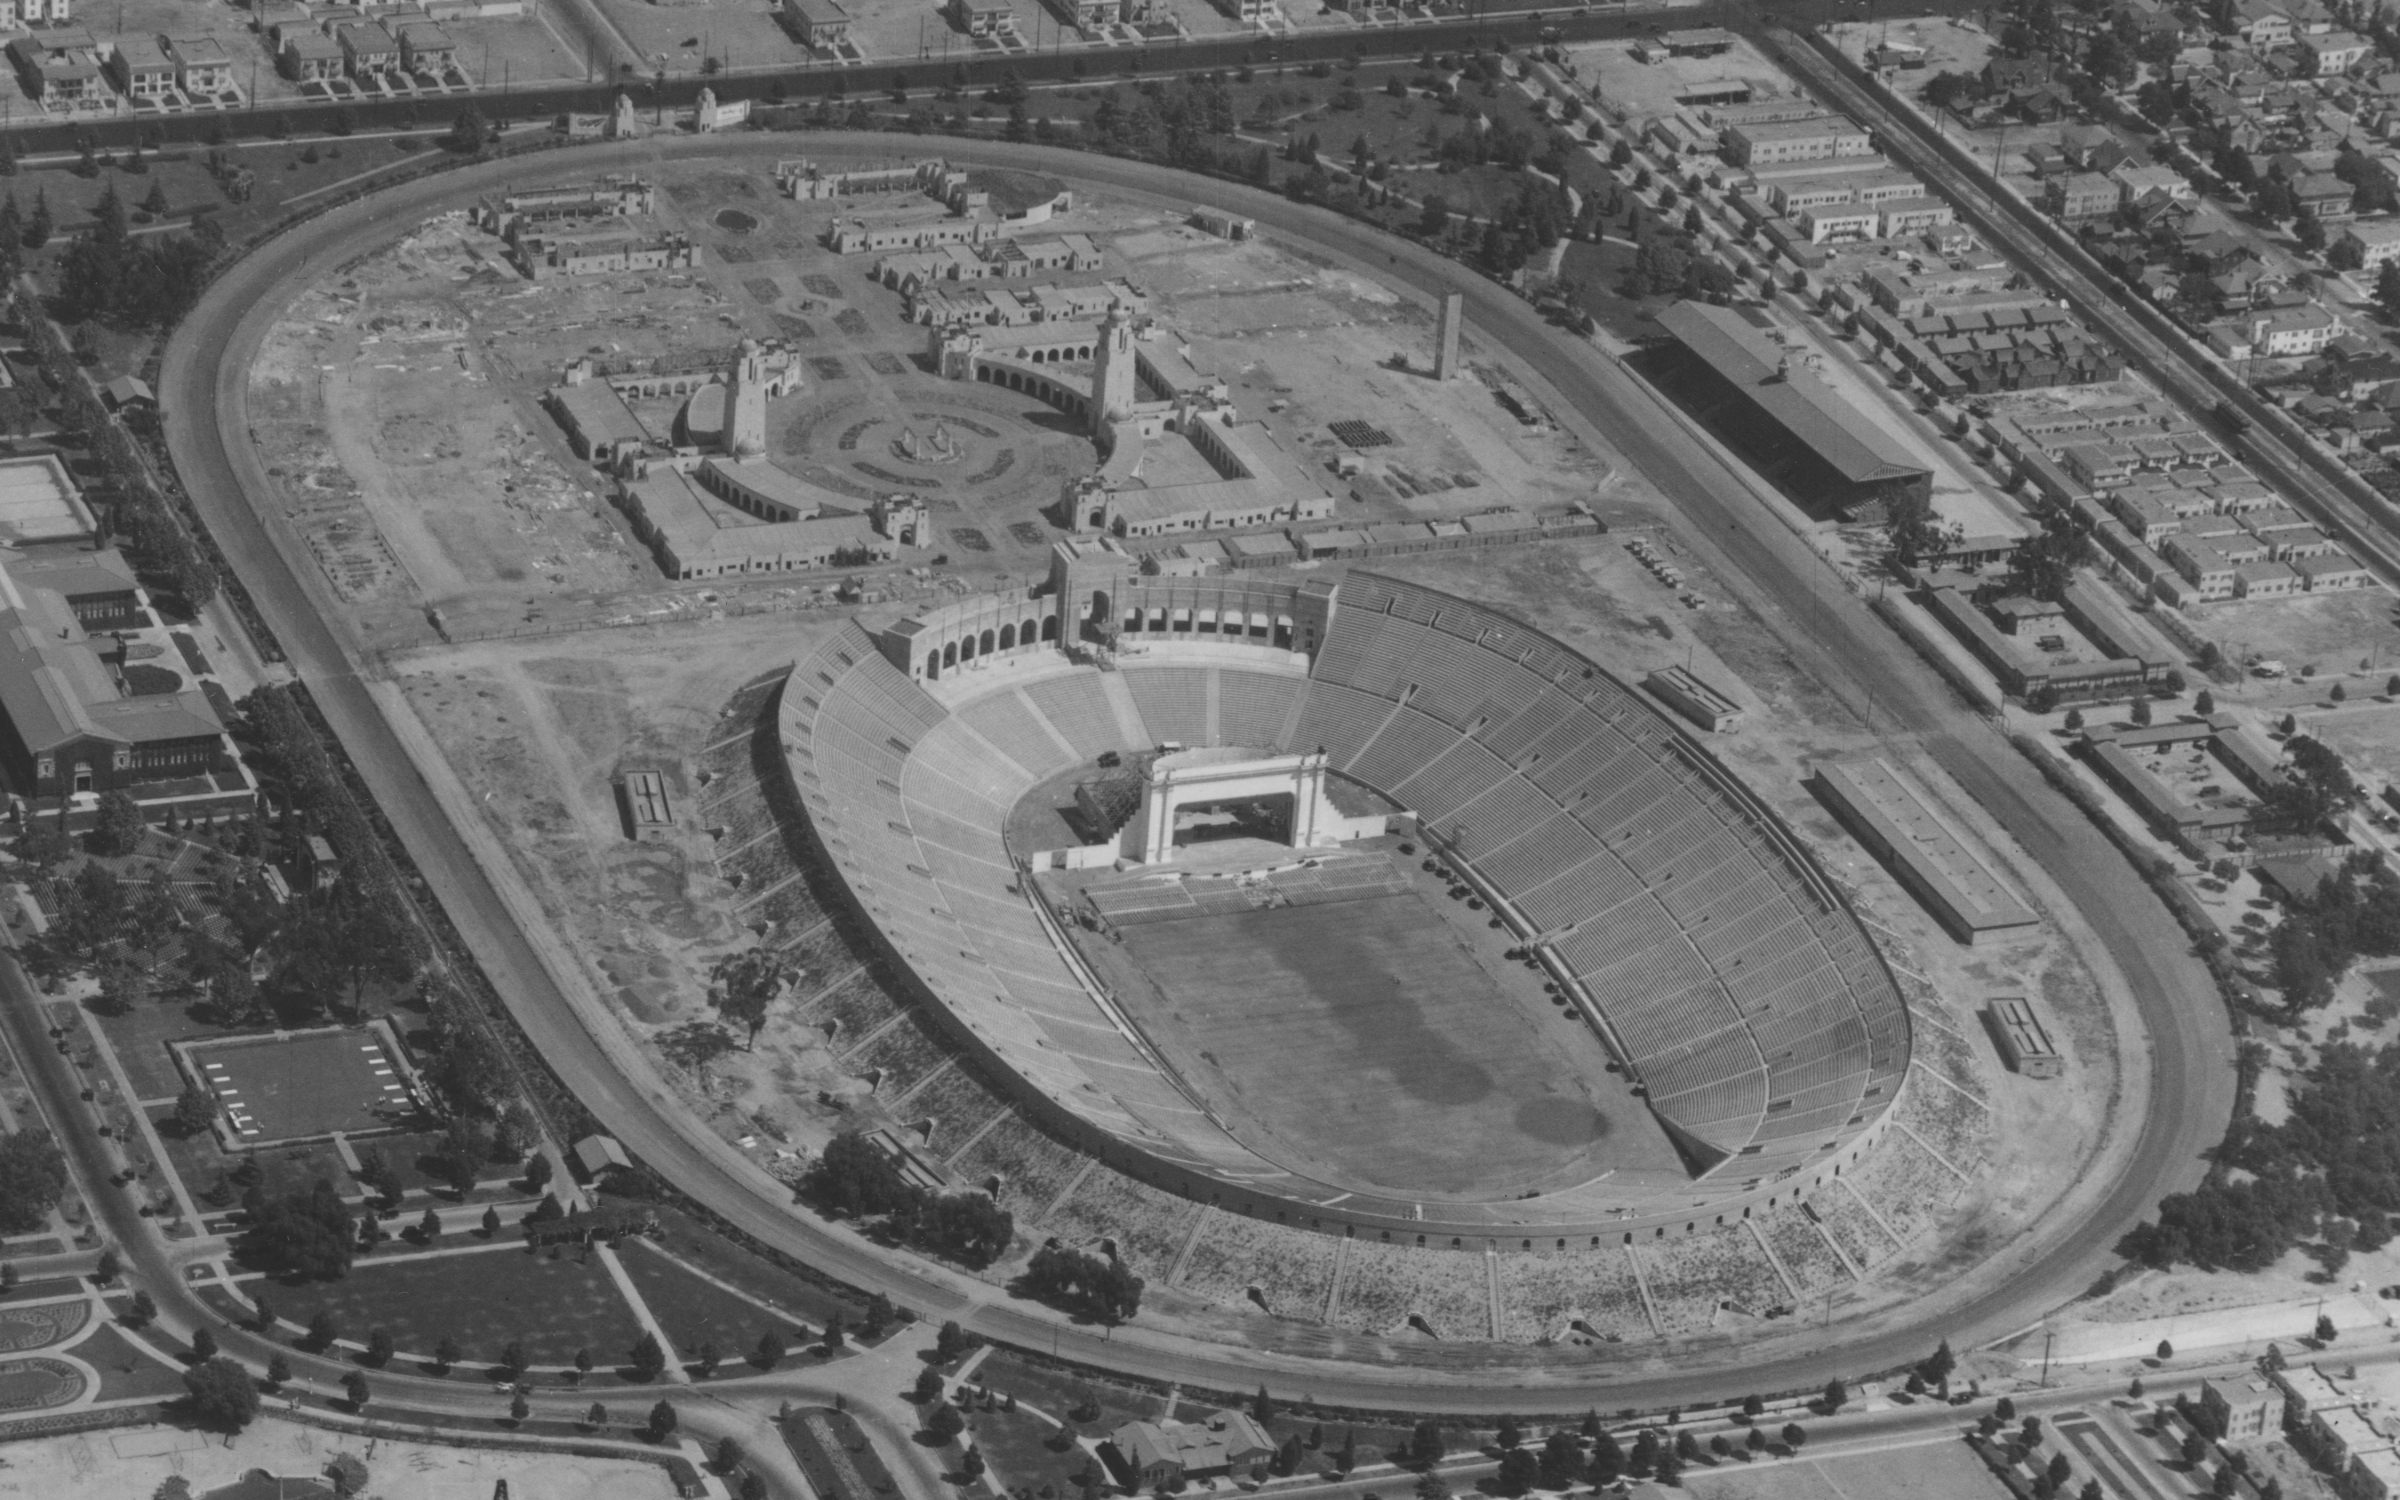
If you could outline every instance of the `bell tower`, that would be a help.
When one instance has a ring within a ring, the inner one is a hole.
[[[730,456],[740,463],[763,457],[766,452],[765,408],[767,375],[763,353],[755,340],[743,339],[735,363],[727,397],[726,445]]]
[[[1136,372],[1130,318],[1122,304],[1112,305],[1100,328],[1090,414],[1092,434],[1096,437],[1104,432],[1110,423],[1131,417],[1136,397]]]

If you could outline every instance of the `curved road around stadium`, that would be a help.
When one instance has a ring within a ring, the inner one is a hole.
[[[309,278],[371,250],[429,214],[503,183],[652,167],[686,156],[770,158],[804,147],[817,157],[888,157],[892,136],[817,132],[802,137],[661,139],[488,163],[418,179],[321,216],[263,245],[222,274],[170,341],[159,377],[165,428],[183,483],[411,855],[536,1048],[594,1115],[661,1175],[747,1233],[841,1278],[1010,1343],[1142,1377],[1244,1391],[1264,1378],[1321,1402],[1359,1407],[1476,1411],[1699,1404],[1741,1390],[1808,1387],[1833,1370],[1872,1370],[1919,1358],[1940,1337],[1964,1346],[2014,1333],[2076,1295],[2112,1263],[2111,1246],[2164,1193],[2192,1184],[2229,1114],[2233,1093],[2231,1034],[2211,981],[2171,918],[2113,846],[1852,596],[1819,585],[1818,559],[1753,497],[1747,479],[1674,420],[1609,356],[1546,326],[1523,300],[1445,259],[1338,216],[1262,192],[1122,160],[1039,147],[945,139],[952,160],[1039,169],[1174,210],[1204,198],[1422,300],[1455,285],[1485,343],[1514,357],[1554,404],[1626,456],[1681,509],[1705,556],[1727,575],[1741,577],[1801,664],[1846,700],[1919,741],[2042,865],[2108,950],[2138,1001],[2149,1041],[2123,1064],[2151,1069],[2149,1108],[2119,1127],[2138,1134],[2110,1181],[2007,1252],[2011,1263],[1974,1268],[1951,1280],[1965,1290],[1828,1330],[1809,1350],[1712,1370],[1702,1349],[1676,1368],[1673,1351],[1615,1364],[1404,1366],[1334,1358],[1349,1339],[1328,1330],[1319,1357],[1252,1351],[1135,1325],[1106,1335],[916,1257],[890,1251],[789,1207],[789,1192],[684,1110],[596,995],[556,977],[573,969],[488,828],[422,774],[410,751],[433,752],[349,636],[320,569],[288,530],[263,518],[274,492],[246,438],[246,372],[267,330]]]

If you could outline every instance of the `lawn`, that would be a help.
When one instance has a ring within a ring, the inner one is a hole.
[[[170,1099],[181,1093],[186,1083],[166,1045],[173,1041],[201,1039],[222,1033],[192,1018],[187,1005],[173,1002],[132,1007],[117,1015],[93,1014],[95,1023],[108,1039],[137,1094],[144,1099]]]
[[[522,1342],[534,1365],[568,1366],[579,1349],[589,1348],[605,1370],[625,1360],[642,1332],[597,1256],[587,1261],[572,1249],[555,1258],[512,1245],[507,1248],[384,1263],[362,1260],[343,1281],[300,1284],[250,1283],[245,1291],[265,1290],[282,1319],[306,1325],[321,1308],[331,1310],[342,1338],[362,1342],[377,1325],[389,1329],[404,1357],[428,1358],[445,1335],[460,1342],[468,1367],[489,1366],[511,1339]]]
[[[690,1273],[638,1238],[616,1247],[620,1262],[679,1354],[688,1361],[697,1360],[703,1345],[714,1342],[730,1374],[744,1374],[756,1368],[748,1362],[762,1335],[771,1327],[777,1329],[794,1351],[816,1334],[793,1318],[778,1318]]]
[[[1082,1472],[1087,1458],[1083,1449],[1071,1446],[1062,1451],[1050,1445],[1061,1430],[1021,1410],[1011,1413],[996,1410],[969,1414],[969,1430],[990,1466],[993,1485],[1004,1492],[1053,1486],[1060,1494],[1073,1493],[1073,1479]]]
[[[105,1401],[133,1398],[165,1398],[183,1395],[185,1389],[180,1372],[166,1366],[135,1345],[113,1326],[102,1326],[70,1352],[93,1366],[102,1375],[97,1399]]]
[[[1108,1431],[1131,1420],[1155,1420],[1163,1410],[1158,1395],[1146,1389],[1117,1384],[1100,1377],[1086,1377],[998,1348],[977,1367],[974,1382],[1036,1406],[1062,1420],[1069,1420],[1078,1408],[1098,1414],[1078,1424],[1084,1432]]]
[[[864,1303],[809,1276],[754,1255],[721,1234],[702,1225],[675,1208],[660,1206],[656,1211],[660,1231],[652,1238],[678,1257],[792,1316],[796,1322],[820,1330],[830,1318],[838,1316],[847,1328],[856,1329],[864,1314]]]

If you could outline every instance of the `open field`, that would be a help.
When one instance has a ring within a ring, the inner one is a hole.
[[[620,1262],[674,1348],[688,1360],[697,1360],[705,1347],[714,1345],[733,1373],[744,1373],[757,1367],[748,1362],[766,1331],[775,1330],[794,1348],[805,1342],[815,1332],[793,1319],[775,1316],[693,1274],[637,1238],[616,1247]]]
[[[321,1309],[331,1311],[343,1337],[361,1343],[375,1326],[390,1330],[403,1357],[428,1358],[445,1335],[459,1340],[467,1367],[495,1362],[506,1342],[521,1341],[535,1365],[568,1365],[579,1349],[590,1349],[604,1371],[623,1361],[640,1337],[640,1328],[602,1265],[571,1250],[554,1259],[511,1243],[507,1248],[379,1263],[370,1257],[359,1260],[343,1281],[297,1285],[263,1284],[283,1320],[304,1325]]]
[[[2001,1499],[2009,1493],[1963,1443],[1945,1442],[1852,1457],[1743,1462],[1738,1459],[1714,1468],[1694,1465],[1683,1476],[1683,1489],[1698,1500],[1913,1500],[1936,1495],[1945,1500]]]
[[[1347,1180],[1394,1190],[1495,1197],[1587,1180],[1613,1167],[1674,1171],[1675,1155],[1648,1115],[1605,1071],[1606,1053],[1586,1029],[1551,1011],[1533,980],[1517,965],[1495,966],[1462,938],[1482,917],[1428,889],[1374,899],[1137,924],[1123,928],[1121,950],[1150,984],[1117,983],[1138,1026],[1241,1136],[1275,1159],[1331,1170]]]
[[[414,1115],[414,1106],[378,1036],[362,1027],[283,1038],[257,1038],[211,1043],[190,1050],[243,1139],[267,1143],[346,1132],[357,1133],[385,1129]]]

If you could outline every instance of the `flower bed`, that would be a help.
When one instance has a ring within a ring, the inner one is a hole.
[[[1503,1337],[1517,1343],[1571,1336],[1578,1321],[1600,1338],[1633,1341],[1653,1337],[1626,1247],[1613,1244],[1579,1250],[1505,1254],[1499,1258]]]
[[[1259,1288],[1268,1311],[1276,1316],[1315,1322],[1323,1319],[1340,1243],[1331,1236],[1232,1214],[1215,1213],[1192,1248],[1180,1286],[1187,1291],[1227,1306],[1248,1310],[1258,1307],[1247,1294],[1252,1286]]]
[[[1938,1210],[1954,1200],[1964,1185],[1905,1132],[1891,1131],[1848,1180],[1904,1242],[1912,1241],[1931,1225]]]
[[[1080,1154],[1052,1139],[1021,1118],[998,1123],[948,1168],[964,1183],[981,1189],[997,1180],[999,1202],[1016,1216],[1021,1229],[1033,1229],[1036,1217],[1047,1211],[1085,1159]]]
[[[1993,1125],[1988,1110],[1962,1096],[1937,1079],[1923,1076],[1914,1080],[1895,1108],[1894,1118],[1955,1166],[1972,1174],[1986,1154]]]
[[[1851,1277],[1816,1225],[1797,1207],[1771,1209],[1758,1224],[1783,1266],[1800,1285],[1804,1293],[1822,1292],[1827,1288],[1850,1284]]]
[[[1042,1233],[1084,1247],[1104,1238],[1114,1243],[1118,1257],[1147,1280],[1162,1280],[1171,1270],[1199,1206],[1101,1166],[1092,1170],[1041,1227]]]
[[[1481,1253],[1416,1247],[1359,1239],[1349,1241],[1341,1300],[1332,1317],[1337,1325],[1381,1333],[1407,1333],[1411,1316],[1421,1318],[1428,1329],[1443,1340],[1481,1342],[1491,1339],[1490,1288],[1485,1256]]]
[[[1647,1283],[1664,1332],[1670,1337],[1690,1336],[1710,1330],[1722,1303],[1731,1301],[1754,1315],[1790,1302],[1790,1294],[1748,1229],[1735,1224],[1704,1234],[1639,1244]]]

